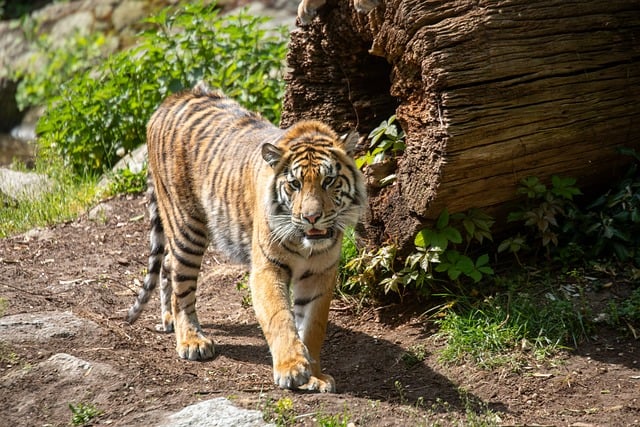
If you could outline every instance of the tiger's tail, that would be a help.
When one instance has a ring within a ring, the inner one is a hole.
[[[163,269],[163,260],[165,253],[165,248],[166,240],[163,225],[158,210],[158,203],[152,179],[149,173],[147,178],[150,221],[151,226],[149,235],[150,247],[150,254],[148,260],[148,270],[144,280],[143,286],[136,299],[135,302],[129,310],[126,319],[128,323],[132,323],[136,321],[146,305],[152,293],[157,286],[159,280]]]

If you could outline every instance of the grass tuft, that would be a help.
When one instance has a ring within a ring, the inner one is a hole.
[[[41,227],[74,219],[90,205],[95,199],[95,180],[88,178],[80,178],[71,175],[60,161],[43,159],[38,161],[35,172],[47,175],[52,183],[51,189],[39,197],[0,204],[0,239],[23,232],[36,227]]]
[[[436,323],[441,327],[437,337],[446,339],[447,343],[440,355],[441,360],[452,363],[474,362],[485,369],[505,365],[518,366],[527,355],[542,359],[552,355],[561,349],[576,345],[589,335],[590,323],[586,320],[588,313],[576,302],[550,292],[541,298],[526,292],[510,292],[510,293],[487,298],[475,304],[462,303],[457,310],[452,310]]]

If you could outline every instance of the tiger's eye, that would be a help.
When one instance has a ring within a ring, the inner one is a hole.
[[[329,176],[325,177],[322,183],[322,185],[324,188],[328,188],[330,186],[334,183],[336,178],[332,176]]]
[[[298,191],[301,189],[301,185],[300,181],[294,178],[293,179],[289,179],[288,182],[289,185],[293,190]]]

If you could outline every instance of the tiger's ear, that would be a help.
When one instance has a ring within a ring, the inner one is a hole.
[[[272,144],[268,143],[264,143],[262,146],[262,156],[265,161],[274,169],[278,163],[283,155],[283,150]]]
[[[358,142],[360,137],[359,133],[354,129],[345,134],[340,137],[340,142],[345,151],[350,155],[353,155],[357,149]]]

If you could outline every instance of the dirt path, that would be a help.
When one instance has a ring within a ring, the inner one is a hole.
[[[443,366],[436,355],[442,344],[433,339],[433,330],[411,307],[395,306],[355,311],[335,299],[323,355],[324,368],[337,379],[338,395],[301,394],[273,388],[269,352],[250,307],[242,303],[248,292],[235,286],[245,273],[242,267],[224,264],[209,253],[199,297],[199,314],[205,330],[215,339],[218,356],[214,360],[201,363],[178,360],[172,335],[155,332],[159,304],[155,298],[134,326],[121,321],[135,294],[136,282],[143,279],[146,263],[147,243],[144,199],[138,198],[117,198],[105,203],[103,212],[96,211],[72,222],[0,241],[0,298],[7,302],[0,324],[0,426],[70,425],[70,404],[91,403],[103,412],[94,424],[151,426],[165,415],[195,402],[225,396],[241,406],[274,414],[303,425],[316,425],[318,419],[337,414],[358,426],[417,425],[471,425],[489,421],[499,425],[530,424],[577,426],[617,426],[640,425],[640,343],[603,330],[593,341],[545,366],[532,363],[522,374],[503,370],[485,371],[472,366]],[[402,355],[414,345],[424,345],[429,351],[425,360],[411,367],[403,361]],[[276,404],[291,399],[294,408],[287,412]]]

